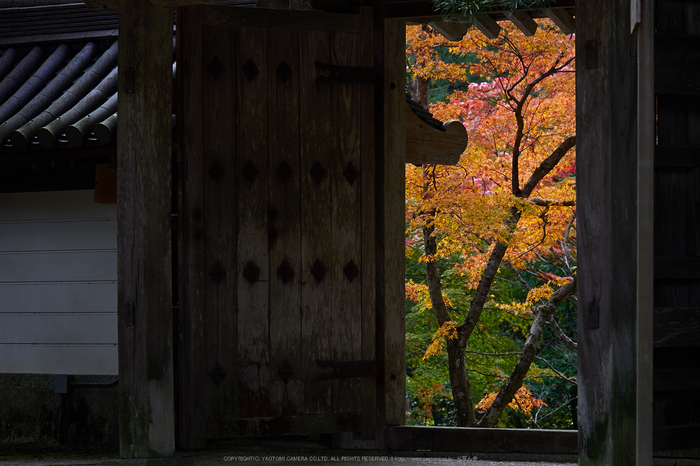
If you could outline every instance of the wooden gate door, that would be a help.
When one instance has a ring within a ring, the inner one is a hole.
[[[700,69],[687,63],[697,63],[700,40],[700,4],[689,1],[656,0],[655,48],[656,140],[654,164],[654,250],[653,403],[653,450],[694,449],[700,448],[700,325],[700,87]]]
[[[179,56],[183,136],[181,141],[180,260],[179,438],[182,446],[202,445],[206,438],[295,433],[362,432],[373,435],[376,412],[374,122],[371,17],[222,7],[193,7],[180,10],[179,40],[182,45]]]

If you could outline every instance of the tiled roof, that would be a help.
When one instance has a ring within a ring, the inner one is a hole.
[[[0,153],[11,153],[59,148],[75,148],[85,146],[101,146],[114,144],[116,136],[117,87],[117,15],[112,12],[95,12],[87,10],[83,4],[62,0],[12,0],[11,5],[0,8]]]

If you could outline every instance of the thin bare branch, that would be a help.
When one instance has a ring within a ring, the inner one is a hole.
[[[577,349],[577,344],[574,340],[567,336],[553,316],[550,316],[549,322],[554,328],[559,335],[569,347],[573,349]]]

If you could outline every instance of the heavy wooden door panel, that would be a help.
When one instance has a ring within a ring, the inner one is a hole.
[[[222,7],[182,9],[180,57],[184,135],[181,145],[182,177],[180,254],[181,258],[180,435],[182,445],[201,445],[206,437],[351,431],[374,433],[375,403],[375,266],[374,127],[371,19],[308,14],[277,16],[278,12]]]
[[[689,64],[699,60],[700,30],[700,6],[696,2],[656,0],[655,77],[657,144],[655,148],[654,187],[654,299],[653,407],[654,450],[700,448],[700,379],[697,375],[700,368],[700,259],[700,95],[698,68]]]

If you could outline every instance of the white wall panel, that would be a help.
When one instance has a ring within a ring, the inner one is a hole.
[[[69,343],[74,344],[101,344],[108,343],[112,344],[117,341],[117,313],[104,313],[100,314],[84,313],[65,313],[57,314],[41,313],[25,314],[0,314],[0,342],[8,344],[20,344],[29,342],[47,344]]]
[[[117,263],[117,251],[93,250],[86,251],[60,251],[0,252],[0,282],[25,282],[29,281],[38,282],[87,281],[93,281],[114,280]]]
[[[117,344],[97,346],[72,345],[10,345],[0,343],[0,372],[7,373],[67,374],[72,375],[116,375],[118,366]]]
[[[117,308],[117,280],[102,282],[34,282],[12,283],[0,283],[0,314],[21,312],[25,313],[38,312],[114,312]]]
[[[102,218],[116,218],[116,204],[94,204],[94,191],[90,190],[79,191],[44,192],[36,193],[18,193],[0,194],[0,221],[41,220]]]
[[[56,220],[22,221],[0,221],[0,251],[70,250],[101,249],[116,249],[117,218],[104,218],[102,219]],[[52,233],[47,236],[46,231]]]
[[[117,374],[117,293],[116,206],[93,203],[94,191],[71,191],[65,192],[0,194],[0,372],[82,374]]]

